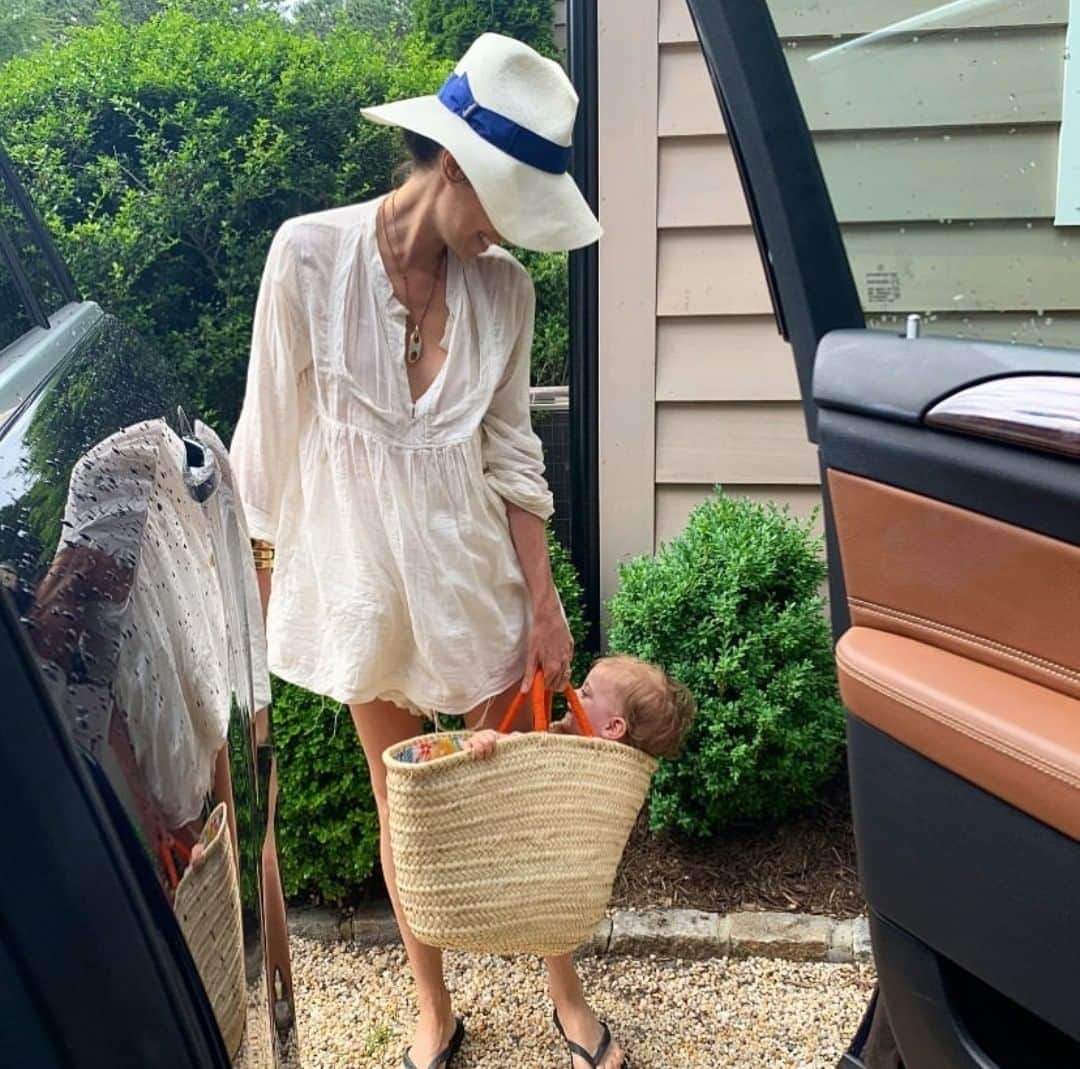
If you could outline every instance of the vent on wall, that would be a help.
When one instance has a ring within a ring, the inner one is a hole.
[[[552,521],[554,532],[563,546],[569,548],[570,532],[570,449],[569,418],[569,387],[533,387],[530,392],[530,407],[533,427],[543,443],[547,480],[554,496],[555,511]]]

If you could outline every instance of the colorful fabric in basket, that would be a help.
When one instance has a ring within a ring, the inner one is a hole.
[[[459,752],[463,749],[463,738],[459,735],[448,733],[432,738],[421,738],[398,752],[396,756],[399,761],[411,764],[418,764],[427,762]]]

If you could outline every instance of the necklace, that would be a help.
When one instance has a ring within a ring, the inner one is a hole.
[[[439,270],[430,290],[422,313],[418,319],[413,313],[408,277],[397,251],[390,239],[386,224],[385,213],[386,206],[389,202],[395,238],[400,245],[400,237],[396,209],[396,191],[391,197],[383,201],[379,214],[382,224],[384,238],[393,258],[398,273],[404,280],[407,311],[413,322],[413,329],[408,334],[406,361],[407,365],[415,365],[421,359],[423,346],[422,328],[447,263],[447,252],[445,248],[440,259]]]

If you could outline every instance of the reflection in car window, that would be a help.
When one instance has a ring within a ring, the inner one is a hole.
[[[40,245],[34,237],[23,213],[16,203],[10,190],[0,180],[0,225],[13,246],[20,265],[27,276],[31,288],[45,315],[50,316],[61,308],[65,302]],[[14,341],[33,325],[15,287],[11,268],[0,255],[0,349]]]
[[[297,1055],[290,980],[271,1017],[269,991],[281,988],[288,973],[287,935],[277,932],[273,969],[263,908],[272,843],[268,827],[268,746],[257,745],[255,712],[270,702],[261,613],[251,552],[224,445],[211,428],[180,416],[178,380],[164,359],[129,329],[107,314],[96,323],[5,427],[0,438],[0,587],[15,601],[60,716],[77,744],[98,763],[142,843],[192,953],[235,1066],[293,1066]]]
[[[33,323],[23,307],[9,266],[0,255],[0,351],[10,345],[32,327]]]
[[[21,596],[31,596],[59,544],[68,483],[77,460],[99,441],[129,423],[175,411],[181,396],[175,374],[129,329],[108,315],[70,358],[50,389],[44,392],[0,442],[0,564],[18,576]]]
[[[1075,254],[1080,233],[1056,224],[1069,0],[972,0],[940,4],[927,0],[865,0],[827,4],[769,0],[830,190],[869,325],[902,328],[907,313],[922,314],[925,332],[1080,348],[1080,261]]]

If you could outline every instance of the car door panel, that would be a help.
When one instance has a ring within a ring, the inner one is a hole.
[[[822,455],[828,466],[941,500],[1009,523],[1021,519],[1026,528],[1063,541],[1075,543],[1080,532],[1080,515],[1076,500],[1077,476],[1075,466],[1061,460],[917,428],[871,420],[853,413],[820,410],[818,423],[827,432],[828,444]]]
[[[1080,840],[1080,701],[930,644],[873,628],[856,626],[845,634],[836,648],[841,691],[846,706],[866,721],[898,741],[1070,837]]]
[[[961,777],[863,719],[868,709],[859,705],[848,719],[849,762],[860,880],[874,918],[890,923],[916,941],[924,960],[914,972],[953,966],[975,977],[1075,1043],[1080,1039],[1080,1016],[1076,1003],[1075,977],[1080,974],[1080,920],[1077,916],[1075,887],[1080,876],[1080,853],[1074,840]],[[924,1002],[914,975],[892,962],[887,949],[875,943],[875,961],[891,1018],[901,1005],[914,1004],[909,1029],[892,1020],[909,1069],[933,1065],[961,1066],[969,1063],[930,1061],[921,1043],[920,1016],[949,1011],[956,997],[952,993],[940,1008]],[[976,1014],[951,1023],[956,1032],[977,1032],[986,1022],[987,1007],[976,1003]],[[1072,1062],[1008,1061],[996,1050],[988,1064],[1030,1066],[1075,1064],[1075,1046]],[[915,950],[907,946],[904,959],[916,960]]]
[[[970,1002],[963,1020],[945,984],[940,1006],[920,986],[953,968],[961,991],[978,982],[1030,1015],[1030,1043],[1080,1043],[1080,1013],[1069,978],[1080,974],[1080,917],[1069,890],[1080,871],[1080,669],[1075,620],[1080,601],[1080,533],[1076,466],[1061,456],[1020,440],[1020,428],[1043,417],[1014,411],[1008,443],[988,440],[983,429],[927,427],[927,414],[976,385],[1078,367],[1076,354],[927,339],[909,340],[852,334],[823,341],[815,376],[819,435],[837,563],[849,622],[837,645],[838,678],[849,717],[849,763],[861,882],[874,919],[882,990],[906,1065],[1036,1065],[1023,1037],[989,1037],[990,1053],[970,1034],[991,1020],[984,1002]]]
[[[820,407],[848,411],[916,426],[921,425],[930,410],[941,401],[973,385],[1016,376],[1051,374],[1072,377],[1080,376],[1080,363],[1074,350],[925,336],[912,339],[882,330],[837,330],[825,336],[817,349],[813,377],[813,394]]]
[[[11,1057],[0,1065],[43,1066],[39,1031],[50,1035],[58,1066],[87,1069],[98,1066],[220,1069],[229,1065],[207,1000],[175,922],[163,928],[154,900],[142,894],[147,862],[132,832],[125,843],[124,826],[117,827],[54,709],[23,627],[6,598],[0,595],[0,676],[4,681],[5,726],[12,744],[0,750],[0,805],[12,820],[14,854],[0,883],[0,953],[18,964],[22,992],[0,990],[0,1000]],[[23,996],[31,998],[42,1029],[16,1027],[12,1016]]]
[[[853,625],[884,629],[925,641],[1080,699],[1080,646],[1073,633],[1075,613],[1080,603],[1080,547],[870,479],[831,469],[828,476]]]
[[[1080,458],[1080,378],[1062,375],[1032,374],[998,379],[968,387],[939,401],[926,415],[925,422],[929,427],[1017,445],[1070,458]]]
[[[781,48],[768,8],[794,18],[798,5],[779,0],[687,0],[743,183],[781,331],[792,345],[811,439],[818,445],[839,679],[848,716],[849,766],[861,882],[869,905],[881,993],[844,1064],[852,1066],[900,1065],[885,1042],[883,1062],[862,1063],[860,1044],[891,1026],[905,1069],[987,1069],[1080,1063],[1080,1009],[1074,986],[1080,971],[1080,914],[1074,902],[1080,863],[1080,656],[1075,617],[1080,605],[1080,481],[1075,452],[1080,352],[965,338],[921,337],[917,317],[900,333],[829,321],[830,311],[859,303],[843,240],[815,152],[804,167],[780,169],[814,144],[784,54],[800,69],[799,90],[828,92],[836,109],[862,82],[872,58],[917,70],[920,34],[890,22],[887,4],[869,13],[882,29],[848,40],[838,9],[821,15],[838,22],[830,39],[805,32]],[[953,247],[989,249],[993,223],[961,222],[932,245],[928,263],[903,227],[884,217],[872,232],[882,261],[899,263],[895,293],[937,294],[944,317],[925,321],[936,334],[947,328],[957,304],[978,308],[982,320],[1021,313],[1036,290],[1008,292],[1015,305],[994,305],[1004,286],[962,287]],[[915,85],[887,95],[908,107],[910,159],[924,160],[922,144],[952,141],[922,121]],[[978,61],[988,42],[1008,39],[1007,27],[988,35],[963,25],[957,53]],[[858,123],[848,132],[850,166],[871,166],[875,142]],[[842,176],[844,197],[889,177],[880,169]],[[950,41],[936,37],[939,11],[929,4],[911,23],[926,21],[931,45],[942,55]],[[918,205],[919,235],[954,224]],[[1000,0],[984,13],[994,27],[1022,6]],[[992,283],[996,264],[988,257],[979,266]],[[1001,257],[1005,279],[1020,263]],[[822,102],[815,95],[809,111],[821,120]],[[908,306],[889,310],[902,327]],[[820,257],[805,255],[816,234]],[[1046,53],[1046,85],[1056,76]]]

